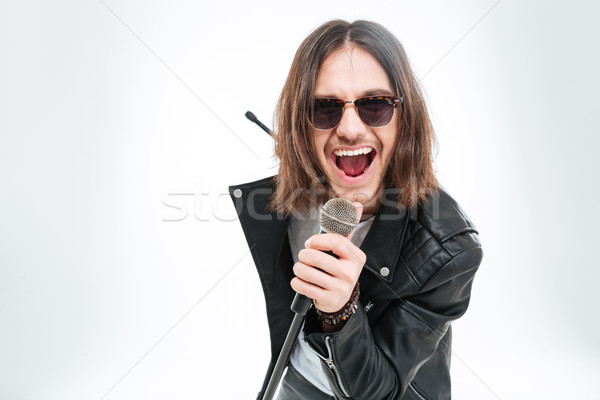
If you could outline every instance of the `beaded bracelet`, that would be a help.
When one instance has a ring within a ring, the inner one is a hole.
[[[358,300],[360,293],[359,282],[357,282],[350,297],[348,301],[342,309],[336,312],[331,313],[327,313],[320,310],[315,306],[315,310],[319,319],[323,322],[328,325],[337,325],[344,321],[346,321],[350,316],[356,312],[358,305]]]

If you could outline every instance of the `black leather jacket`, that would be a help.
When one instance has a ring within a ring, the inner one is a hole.
[[[458,205],[444,190],[440,189],[426,206],[407,212],[395,206],[391,199],[383,202],[361,247],[368,257],[360,277],[361,291],[358,310],[337,333],[320,333],[313,314],[307,314],[306,328],[310,345],[322,356],[324,370],[337,398],[368,399],[450,399],[451,321],[463,315],[468,306],[473,278],[482,258],[482,251],[476,228]],[[290,285],[293,261],[287,236],[288,219],[266,209],[274,184],[271,177],[254,182],[230,187],[230,192],[261,280],[265,296],[271,343],[271,360],[268,377],[273,368],[293,317],[290,305],[295,294]],[[267,383],[266,379],[258,398],[262,397]]]

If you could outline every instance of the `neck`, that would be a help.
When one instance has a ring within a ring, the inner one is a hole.
[[[382,191],[380,190],[376,195],[369,199],[365,202],[362,202],[363,206],[363,211],[361,217],[361,221],[368,219],[374,215],[375,215],[379,208],[381,203],[380,198]]]

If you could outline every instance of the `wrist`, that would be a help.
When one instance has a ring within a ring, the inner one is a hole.
[[[324,331],[330,331],[328,327],[337,328],[341,328],[348,318],[355,313],[358,306],[358,300],[360,293],[359,281],[357,282],[348,301],[346,303],[341,309],[336,312],[329,313],[321,311],[315,306],[315,310],[319,319],[322,323]]]

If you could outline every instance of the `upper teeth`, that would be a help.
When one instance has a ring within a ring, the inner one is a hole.
[[[361,154],[366,154],[370,153],[373,149],[370,147],[365,147],[361,148],[352,150],[335,150],[334,153],[337,156],[355,156]]]

